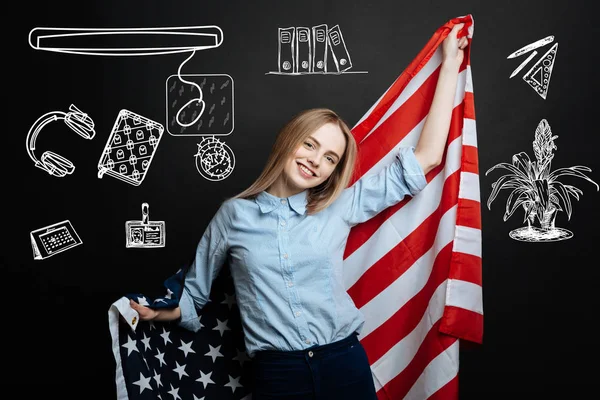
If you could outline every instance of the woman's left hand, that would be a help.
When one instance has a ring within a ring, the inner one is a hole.
[[[455,65],[460,66],[463,61],[464,55],[464,49],[468,44],[468,40],[466,36],[459,39],[457,38],[458,33],[463,27],[465,23],[460,23],[453,26],[452,30],[444,40],[442,44],[443,54],[443,63],[451,63]]]

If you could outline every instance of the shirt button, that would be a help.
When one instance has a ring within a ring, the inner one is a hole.
[[[288,287],[292,287],[293,286],[293,282],[289,281],[288,283]]]
[[[299,317],[301,313],[302,312],[298,311],[296,313],[295,311],[295,316],[298,317]]]
[[[281,204],[285,205],[286,204],[286,200],[281,200]]]
[[[310,344],[311,343],[310,339],[306,339],[305,342],[306,344]]]
[[[313,357],[314,353],[311,351],[308,352],[309,357]]]
[[[285,254],[284,252],[283,257],[287,259],[288,258],[288,254],[286,252]]]
[[[281,226],[285,226],[286,224],[286,222],[285,221],[281,221]]]

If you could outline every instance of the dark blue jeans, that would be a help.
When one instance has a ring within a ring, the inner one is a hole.
[[[268,350],[256,352],[253,358],[253,373],[254,383],[253,400],[325,400],[339,399],[350,400],[377,400],[372,374],[365,350],[354,333],[345,339],[325,345],[317,345],[300,351],[276,351]]]

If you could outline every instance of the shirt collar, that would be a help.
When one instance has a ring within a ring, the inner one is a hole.
[[[281,204],[282,200],[288,202],[292,209],[301,215],[305,213],[307,201],[308,189],[287,198],[280,198],[270,194],[265,191],[260,192],[256,197],[255,200],[259,207],[262,213],[266,213],[270,212]]]

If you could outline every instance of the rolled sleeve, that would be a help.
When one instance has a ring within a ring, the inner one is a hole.
[[[407,186],[409,189],[412,196],[418,194],[427,184],[424,172],[414,153],[414,147],[401,147],[396,157],[402,166],[402,173]]]
[[[186,329],[191,331],[196,332],[201,328],[201,326],[196,309],[194,302],[190,295],[184,290],[181,296],[179,304],[181,315],[179,325]]]
[[[413,196],[420,192],[427,184],[423,170],[415,156],[413,147],[401,147],[396,155],[395,161],[385,167],[377,173],[366,174],[345,190],[336,202],[335,210],[341,210],[344,220],[351,226],[364,222],[372,218],[385,209],[400,202],[407,195]]]

